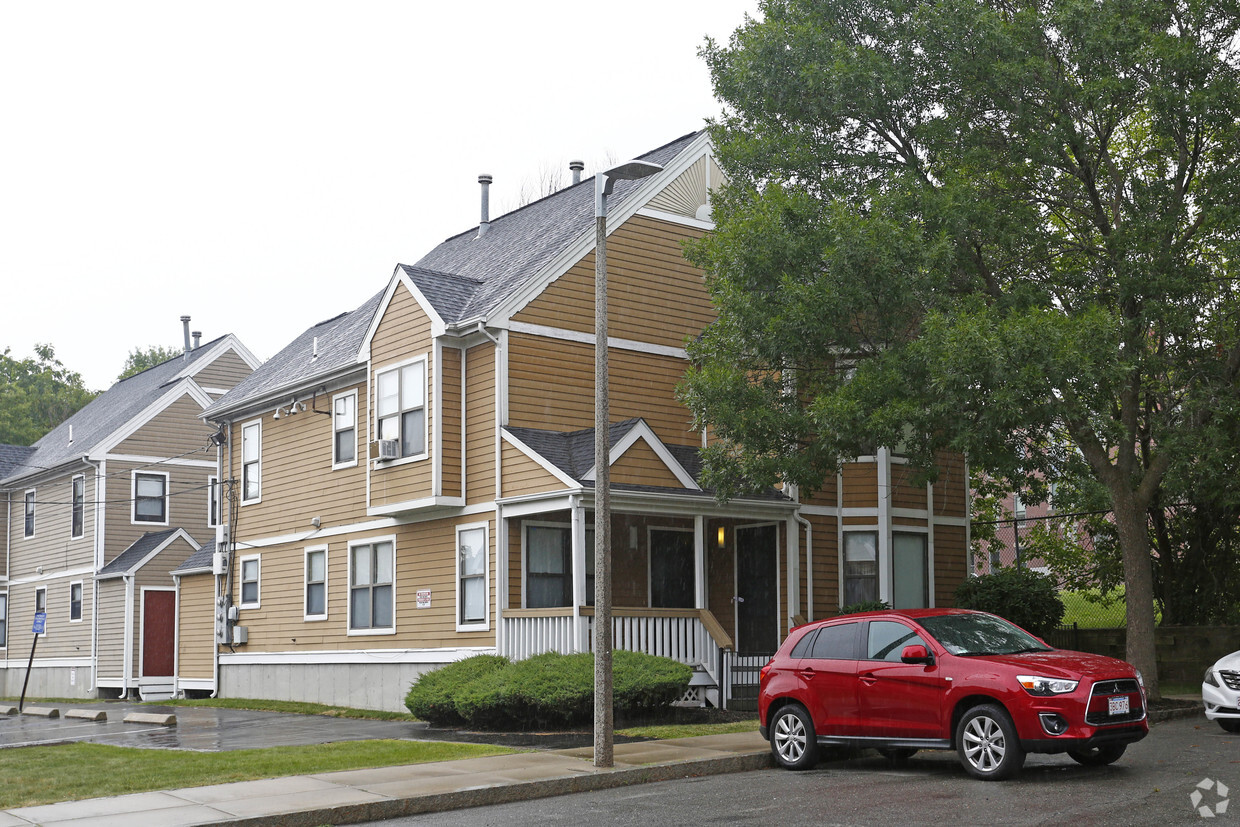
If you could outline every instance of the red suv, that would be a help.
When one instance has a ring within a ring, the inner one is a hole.
[[[1083,765],[1111,764],[1148,732],[1144,686],[1140,673],[1126,662],[1103,656],[1056,649],[1007,621],[986,613],[947,608],[859,613],[816,622],[793,629],[773,659],[761,670],[759,704],[760,728],[780,766],[803,770],[816,764],[819,745],[871,746],[894,760],[904,759],[921,749],[956,749],[967,772],[983,780],[1006,779],[1020,772],[1027,752],[1066,753]]]

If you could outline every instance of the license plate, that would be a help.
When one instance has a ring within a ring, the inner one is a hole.
[[[1128,714],[1130,710],[1129,696],[1113,696],[1108,698],[1108,711],[1109,715],[1119,715]]]

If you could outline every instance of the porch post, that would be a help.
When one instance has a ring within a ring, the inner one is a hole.
[[[694,578],[695,576],[694,591],[695,609],[705,609],[708,605],[708,599],[706,587],[706,545],[708,541],[705,532],[705,516],[699,514],[694,517]]]
[[[584,508],[580,497],[573,496],[570,505],[571,524],[572,590],[573,652],[588,652],[588,643],[584,619],[581,613],[581,607],[586,603],[586,557]]]

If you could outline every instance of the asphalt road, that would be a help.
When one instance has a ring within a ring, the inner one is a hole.
[[[775,770],[697,778],[497,806],[377,822],[387,827],[469,824],[473,827],[488,825],[648,825],[756,824],[881,825],[1098,825],[1102,826],[1240,824],[1240,799],[1232,812],[1222,804],[1217,781],[1228,787],[1228,797],[1240,798],[1240,736],[1229,735],[1202,716],[1156,724],[1147,738],[1131,747],[1115,766],[1085,769],[1065,756],[1030,755],[1021,776],[1010,782],[979,782],[965,775],[953,752],[923,752],[898,768],[870,751],[850,759],[825,761],[812,771],[797,773]],[[1190,796],[1202,793],[1197,807],[1209,807],[1214,815],[1208,819],[1199,814]],[[1208,790],[1197,787],[1208,779],[1213,783]]]

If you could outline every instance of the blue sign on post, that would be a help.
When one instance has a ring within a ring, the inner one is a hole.
[[[45,633],[46,619],[46,611],[37,611],[34,616],[34,619],[32,633],[36,635],[40,635]]]

